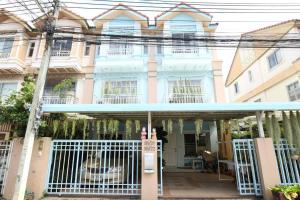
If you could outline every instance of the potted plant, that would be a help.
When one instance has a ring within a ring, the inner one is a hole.
[[[278,200],[300,200],[300,184],[297,184],[293,185],[282,185],[276,186],[272,188],[271,189],[273,195],[273,199]]]

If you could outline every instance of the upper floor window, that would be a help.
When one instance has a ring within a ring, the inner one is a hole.
[[[0,96],[1,98],[5,98],[9,97],[12,93],[12,92],[17,90],[17,83],[13,82],[14,83],[10,82],[3,82],[1,83],[0,84]]]
[[[52,53],[52,56],[70,56],[71,49],[72,45],[72,38],[70,37],[61,39],[56,38],[54,41],[53,49]]]
[[[35,42],[30,42],[29,44],[28,51],[27,57],[28,55],[28,57],[32,57],[34,52],[35,44]]]
[[[257,99],[253,102],[262,102],[261,98]]]
[[[276,49],[278,50],[275,50],[272,54],[268,56],[268,59],[269,67],[272,68],[277,65],[281,62],[282,58],[280,51],[280,49]]]
[[[111,37],[110,39],[108,55],[112,55],[110,56],[117,55],[132,55],[133,53],[133,46],[130,40],[130,39],[123,37]]]
[[[6,58],[10,56],[10,54],[14,40],[15,39],[11,37],[7,37],[5,38],[0,38],[0,58]]]
[[[250,69],[248,72],[248,78],[249,82],[252,82],[253,80],[252,71]]]
[[[85,45],[84,56],[89,56],[90,55],[91,45],[92,45],[91,42],[86,42]]]
[[[133,80],[118,80],[114,81],[105,81],[104,84],[102,94],[102,99],[99,103],[120,104],[133,103],[137,103],[139,102],[139,98],[137,94],[137,81]]]
[[[236,94],[239,93],[239,86],[237,81],[235,84],[234,82],[234,90]]]
[[[288,85],[287,88],[288,93],[290,101],[296,101],[300,100],[300,90],[299,83],[297,80],[296,82],[292,82],[294,83]]]
[[[201,80],[196,80],[187,79],[183,80],[172,80],[168,82],[168,102],[171,103],[200,103],[204,102],[201,84]]]
[[[194,45],[196,45],[195,38],[195,33],[188,32],[186,33],[173,33],[172,36],[172,50],[173,54],[185,54],[185,53],[189,54],[194,53],[198,53],[198,48]]]

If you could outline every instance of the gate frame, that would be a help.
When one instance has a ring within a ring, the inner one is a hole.
[[[13,141],[2,140],[1,142],[0,140],[1,147],[3,144],[1,143],[9,143],[5,145],[5,148],[9,148],[7,150],[7,155],[8,153],[6,160],[5,166],[4,168],[5,172],[4,170],[4,175],[3,179],[2,184],[0,187],[0,196],[4,196],[3,195],[5,191],[6,182],[8,173],[8,171],[10,164],[12,153],[13,145]]]

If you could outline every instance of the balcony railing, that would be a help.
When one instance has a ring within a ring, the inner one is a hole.
[[[51,56],[65,57],[70,56],[70,52],[72,51],[68,50],[64,51],[60,50],[60,51],[55,50],[53,51],[52,52]]]
[[[63,97],[57,96],[43,96],[43,103],[46,104],[74,104],[78,103],[78,99],[72,96]]]
[[[107,53],[110,56],[121,56],[132,55],[133,53],[133,47],[131,46],[129,46],[125,48],[110,48]]]
[[[11,55],[10,54],[9,52],[0,52],[0,59],[7,58]]]
[[[198,54],[199,52],[199,48],[188,48],[182,47],[184,48],[173,48],[172,51],[173,54]]]
[[[99,100],[96,102],[99,104],[132,104],[141,103],[140,98],[138,95],[117,95],[111,94],[113,95],[103,95],[103,97]]]
[[[172,95],[171,93],[167,99],[167,103],[203,103],[205,102],[204,97],[204,95],[200,94],[181,94],[183,93],[175,94],[173,93]]]

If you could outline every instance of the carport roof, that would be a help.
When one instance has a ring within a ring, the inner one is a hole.
[[[87,115],[98,118],[105,117],[111,117],[126,118],[130,117],[135,118],[146,118],[148,112],[151,112],[153,118],[176,118],[180,117],[187,118],[192,118],[197,117],[205,119],[223,119],[240,118],[253,115],[258,111],[279,111],[300,110],[300,102],[261,102],[257,103],[197,103],[175,104],[51,104],[43,105],[43,113],[78,113]]]

